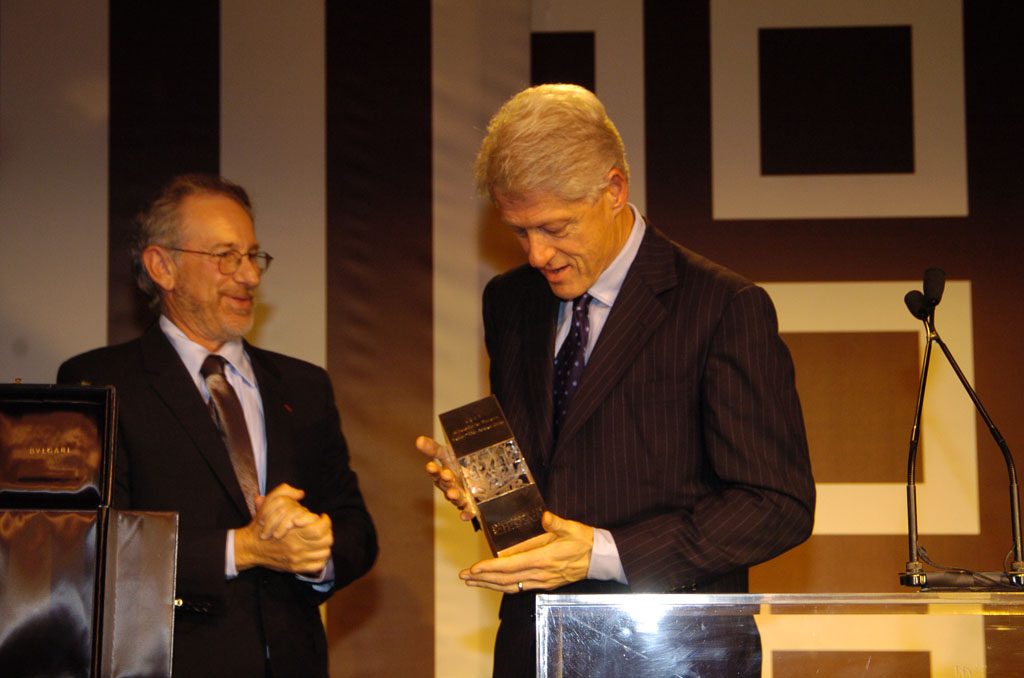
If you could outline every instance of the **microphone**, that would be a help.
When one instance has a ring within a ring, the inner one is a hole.
[[[923,321],[933,314],[943,295],[946,275],[942,269],[936,268],[929,268],[924,272],[923,281],[924,292],[912,290],[907,293],[904,298],[905,304],[912,315],[916,318]]]
[[[938,305],[943,295],[946,275],[942,269],[936,268],[929,268],[924,272],[923,281],[923,295],[933,310]]]
[[[923,293],[914,289],[905,295],[904,301],[911,314],[924,323],[927,335],[914,420],[908,453],[907,494],[909,556],[905,571],[900,574],[900,585],[918,586],[923,589],[1010,590],[1018,591],[1024,588],[1024,546],[1022,542],[1018,484],[1012,455],[1005,441],[935,327],[934,313],[943,296],[946,274],[941,268],[929,268],[923,273]],[[935,567],[918,543],[915,474],[923,403],[932,345],[938,345],[982,418],[1003,455],[1009,479],[1010,499],[1010,519],[1013,544],[1010,570],[1002,572],[972,572],[960,569],[926,573],[922,565],[922,560]]]
[[[924,294],[917,290],[911,290],[904,296],[904,301],[911,314],[916,318],[923,321],[928,317],[932,309],[929,309],[929,304]]]

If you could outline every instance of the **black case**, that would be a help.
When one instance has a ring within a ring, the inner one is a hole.
[[[114,510],[110,508],[117,418],[116,396],[113,387],[0,384],[0,672],[5,676],[170,676],[172,651],[174,587],[177,541],[177,514]]]

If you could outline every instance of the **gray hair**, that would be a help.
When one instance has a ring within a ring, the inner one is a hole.
[[[132,263],[137,285],[149,299],[150,308],[159,308],[161,294],[160,289],[149,275],[142,260],[142,253],[151,245],[177,247],[181,245],[181,220],[180,207],[188,197],[200,195],[221,195],[233,200],[243,207],[252,220],[252,203],[245,189],[225,178],[210,174],[192,173],[175,177],[163,187],[150,205],[136,217],[136,228],[131,245]]]
[[[586,88],[570,84],[548,84],[525,89],[508,100],[492,118],[476,159],[475,170],[477,187],[481,194],[494,198],[496,194],[518,197],[540,189],[568,202],[594,198],[606,185],[607,173],[614,168],[621,170],[628,180],[629,171],[622,139],[599,99]]]

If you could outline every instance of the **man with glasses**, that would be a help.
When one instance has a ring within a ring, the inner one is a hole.
[[[134,341],[85,353],[62,364],[57,381],[116,386],[119,408],[114,506],[127,509],[175,511],[180,515],[173,670],[180,676],[327,676],[327,646],[317,606],[333,592],[367,572],[376,557],[376,534],[351,468],[328,375],[320,367],[254,347],[242,338],[253,326],[256,291],[272,260],[256,240],[250,201],[243,188],[218,176],[186,175],[173,179],[141,216],[133,254],[138,284],[161,314],[158,321]]]

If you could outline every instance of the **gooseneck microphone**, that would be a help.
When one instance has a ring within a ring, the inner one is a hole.
[[[946,275],[942,269],[936,268],[929,268],[924,272],[923,279],[923,295],[932,312],[940,302],[944,291]]]
[[[911,290],[904,296],[904,301],[908,309],[913,316],[920,320],[925,320],[928,316],[930,312],[925,296],[921,291],[915,290]]]
[[[925,271],[923,278],[923,292],[916,290],[911,290],[905,295],[904,300],[908,309],[915,318],[923,321],[934,315],[934,310],[941,301],[945,285],[945,273],[942,269],[930,268]]]
[[[937,268],[928,268],[923,275],[923,291],[912,290],[905,295],[904,301],[911,314],[925,324],[926,340],[915,413],[908,453],[907,492],[909,559],[904,572],[900,574],[900,584],[930,590],[1008,590],[1019,591],[1024,589],[1024,552],[1022,548],[1019,497],[1016,473],[1012,455],[1005,441],[936,329],[934,320],[935,310],[941,301],[945,285],[945,272]],[[1003,455],[1009,476],[1011,526],[1013,545],[1011,566],[999,572],[974,572],[959,568],[947,568],[938,572],[925,572],[922,562],[938,567],[930,561],[924,548],[918,545],[916,494],[916,463],[926,382],[933,344],[938,345],[982,418]]]

